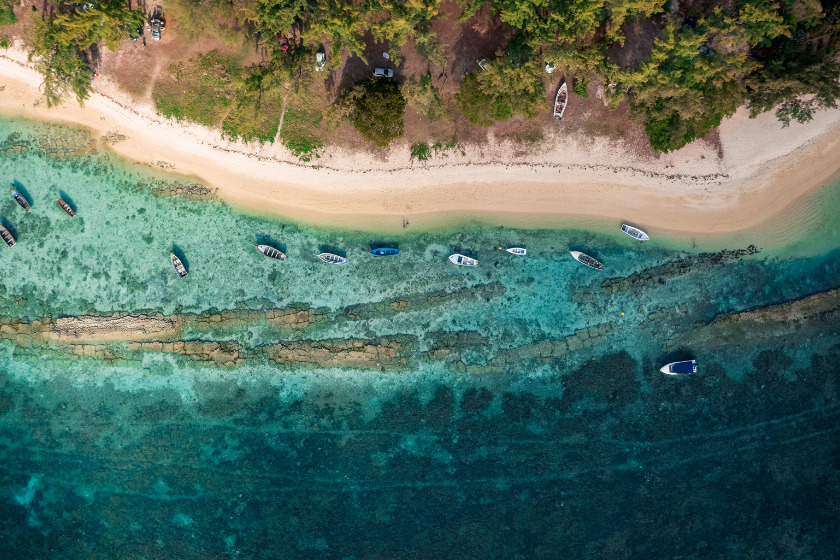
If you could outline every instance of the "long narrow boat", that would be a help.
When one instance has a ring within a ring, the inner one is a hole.
[[[61,198],[59,197],[58,196],[57,201],[58,205],[71,217],[75,217],[75,213],[68,203]]]
[[[286,255],[281,251],[275,248],[268,245],[260,244],[262,245],[254,245],[255,249],[262,254],[267,257],[278,260],[283,261],[286,259]]]
[[[449,259],[451,262],[459,266],[476,267],[478,266],[478,260],[474,259],[461,254],[454,254],[449,257]]]
[[[333,254],[329,253],[322,253],[316,256],[320,259],[326,263],[333,264],[338,264],[342,265],[347,263],[347,259],[338,255]]]
[[[696,360],[686,360],[684,361],[673,362],[666,365],[659,369],[663,373],[671,375],[683,375],[696,373],[697,369]]]
[[[12,187],[11,190],[12,195],[21,207],[28,212],[30,209],[30,205],[23,195],[22,195]]]
[[[594,269],[599,270],[603,269],[603,264],[599,261],[590,256],[578,251],[570,251],[570,252],[574,259],[583,264],[589,267]]]
[[[643,230],[627,224],[622,224],[621,230],[628,235],[633,238],[643,242],[649,240],[650,238]]]
[[[528,251],[524,248],[512,247],[514,248],[510,248],[506,249],[506,251],[512,254],[517,255],[526,255]]]
[[[566,81],[564,80],[558,89],[555,100],[554,107],[554,116],[556,120],[561,120],[566,109],[568,98],[568,90]]]
[[[188,273],[181,260],[173,253],[171,253],[171,261],[174,268],[179,278],[184,278]]]
[[[378,248],[370,251],[371,255],[380,257],[389,256],[395,256],[399,254],[399,249],[393,248]]]
[[[13,247],[16,243],[15,239],[9,231],[4,227],[0,224],[0,236],[7,245],[9,247]]]

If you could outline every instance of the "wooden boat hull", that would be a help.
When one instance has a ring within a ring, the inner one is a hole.
[[[281,251],[275,248],[268,245],[254,245],[255,249],[266,257],[277,260],[282,261],[286,260],[286,255]]]
[[[380,248],[369,251],[371,255],[379,257],[391,256],[395,256],[399,254],[399,250],[392,248]]]
[[[643,230],[627,224],[622,224],[621,229],[624,233],[633,238],[642,242],[649,240],[650,238]]]
[[[526,255],[528,251],[524,248],[509,248],[505,250],[511,254],[518,255]]]
[[[9,248],[13,247],[16,243],[16,241],[10,232],[4,227],[0,225],[0,236]]]
[[[575,260],[587,266],[596,270],[602,270],[604,266],[601,262],[597,260],[590,256],[578,251],[569,251]]]
[[[460,266],[473,267],[478,267],[478,260],[474,259],[461,254],[454,254],[449,257],[450,261],[456,265]]]
[[[61,207],[71,218],[75,217],[75,213],[72,208],[71,208],[67,202],[60,198],[57,198],[57,202],[60,208]]]
[[[558,89],[555,99],[554,110],[554,116],[556,120],[561,120],[565,112],[568,102],[568,88],[565,79]]]
[[[333,254],[329,253],[322,253],[317,255],[320,260],[329,264],[334,264],[343,265],[347,263],[347,259],[338,255]]]
[[[183,264],[181,260],[173,253],[171,256],[171,261],[176,273],[180,278],[184,278],[188,273]]]
[[[23,209],[28,212],[31,208],[29,202],[17,191],[11,188],[12,195],[14,198]]]

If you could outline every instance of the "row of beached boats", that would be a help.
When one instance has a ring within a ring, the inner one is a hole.
[[[31,206],[25,196],[18,191],[12,186],[10,190],[13,198],[27,213],[31,210]],[[16,244],[16,240],[10,231],[1,224],[0,225],[0,237],[8,247],[12,247]],[[68,214],[71,218],[75,217],[75,213],[68,203],[61,198],[57,197],[58,206]]]

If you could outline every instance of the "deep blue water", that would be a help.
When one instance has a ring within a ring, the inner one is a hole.
[[[840,399],[837,374],[840,361],[840,241],[790,239],[797,252],[762,246],[763,234],[741,234],[726,251],[702,253],[663,239],[640,245],[623,236],[565,229],[531,230],[468,224],[444,231],[379,236],[246,216],[172,178],[122,163],[77,131],[17,120],[0,121],[0,175],[20,182],[33,206],[27,215],[9,198],[0,203],[0,221],[19,238],[15,248],[0,247],[0,558],[246,559],[251,558],[838,558],[840,505]],[[150,340],[192,344],[196,351],[50,338],[38,331],[44,322],[121,312],[159,313],[185,321],[177,334]],[[815,220],[814,231],[836,232],[840,215],[835,187]],[[696,357],[698,374],[674,379],[657,371],[664,362]],[[259,256],[250,245],[267,241],[286,251],[290,259],[280,264]],[[572,262],[568,249],[586,250],[606,263],[601,273]],[[455,268],[445,258],[456,250],[480,259],[478,269]],[[236,349],[238,362],[212,361],[204,344]],[[346,267],[327,266],[313,256],[326,249],[347,255]],[[185,259],[191,274],[179,282],[168,262],[173,249]],[[376,259],[366,252],[381,243],[399,245],[400,257]],[[272,322],[271,313],[301,312],[310,319],[293,325]],[[72,221],[54,203],[60,193],[73,201],[79,215]],[[72,158],[38,138],[73,141]],[[497,246],[527,246],[528,257],[512,257]],[[216,313],[218,323],[198,321]]]

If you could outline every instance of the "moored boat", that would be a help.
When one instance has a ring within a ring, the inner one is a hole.
[[[622,224],[621,230],[628,235],[633,238],[643,242],[649,240],[650,238],[644,231],[638,228],[631,226],[627,224]]]
[[[58,205],[71,217],[75,217],[75,213],[68,203],[61,198],[59,197],[58,196],[57,201]]]
[[[524,248],[512,247],[514,248],[510,248],[506,249],[506,251],[512,254],[517,255],[526,255],[527,251],[525,248]]]
[[[599,261],[590,256],[578,251],[570,251],[570,252],[574,259],[583,264],[589,267],[594,269],[599,270],[603,269],[603,264]]]
[[[9,247],[13,247],[16,242],[14,238],[10,232],[4,227],[0,224],[0,236],[7,245]]]
[[[342,265],[347,263],[347,259],[338,255],[333,254],[329,253],[322,253],[316,256],[320,259],[326,263],[333,264],[338,264]]]
[[[385,256],[394,256],[399,254],[399,250],[395,248],[378,248],[370,251],[371,255],[380,257]]]
[[[260,244],[262,245],[254,245],[255,249],[262,254],[267,257],[278,260],[283,261],[286,259],[286,255],[281,251],[275,248],[268,245]]]
[[[171,253],[171,261],[174,268],[180,279],[181,278],[185,277],[188,273],[181,260],[173,253]]]
[[[478,260],[474,259],[461,254],[454,254],[449,257],[450,261],[459,266],[476,267],[478,266]]]
[[[13,197],[23,209],[30,212],[30,205],[23,195],[17,191],[13,188],[11,188],[11,192]]]
[[[557,92],[554,107],[554,118],[561,121],[566,108],[568,99],[568,91],[567,84],[564,79]]]
[[[673,362],[666,365],[659,369],[663,373],[671,375],[680,375],[696,373],[697,369],[696,360],[685,360],[683,361]]]

